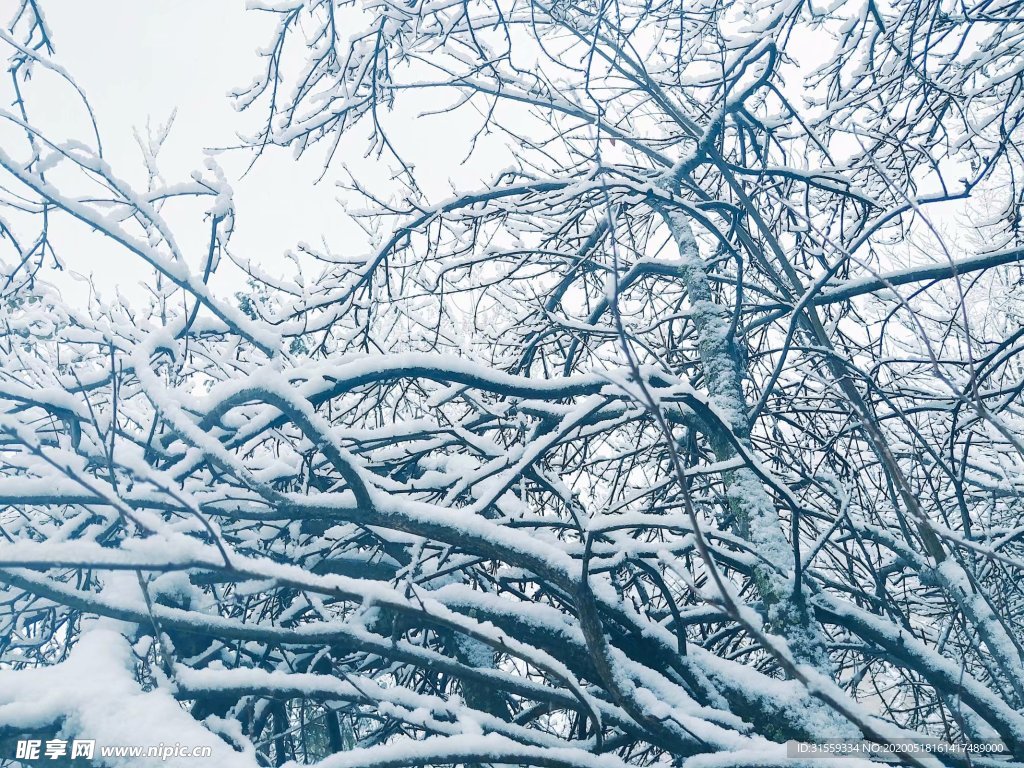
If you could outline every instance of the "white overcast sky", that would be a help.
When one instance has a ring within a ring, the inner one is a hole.
[[[49,0],[43,5],[56,48],[55,60],[73,75],[91,102],[101,130],[105,156],[118,176],[143,187],[146,175],[133,130],[144,132],[149,120],[155,127],[176,110],[175,125],[159,159],[166,182],[187,181],[192,170],[202,169],[208,148],[237,145],[239,132],[250,133],[265,111],[235,112],[227,93],[249,84],[262,66],[256,50],[269,42],[275,20],[272,14],[246,10],[241,0]],[[287,149],[273,148],[243,177],[252,153],[240,151],[216,155],[235,191],[237,219],[231,252],[278,274],[294,268],[282,255],[301,241],[320,243],[324,237],[335,253],[365,252],[370,247],[365,234],[344,215],[335,183],[345,164],[363,179],[385,184],[391,173],[374,158],[365,157],[365,137],[352,135],[343,146],[329,172],[317,185],[323,151],[316,147],[298,163]],[[420,178],[435,181],[438,196],[450,189],[450,178],[473,187],[494,171],[461,163],[472,127],[444,116],[417,118],[417,111],[439,105],[420,104],[414,112],[389,117],[390,138],[417,163]],[[58,232],[66,245],[62,253],[71,270],[92,276],[105,299],[112,300],[114,287],[132,302],[140,296],[139,284],[152,279],[150,270],[127,255],[113,251],[76,224]],[[54,140],[89,137],[84,111],[67,86],[38,75],[29,96],[30,116]],[[201,264],[208,234],[196,210],[183,217],[168,213],[182,245]],[[214,288],[223,294],[241,286],[239,273],[222,269]],[[0,0],[8,14],[17,3]],[[76,285],[85,298],[85,283]]]
[[[268,14],[246,11],[240,0],[98,0],[50,0],[44,6],[53,34],[57,61],[67,69],[87,94],[99,122],[106,157],[117,175],[139,185],[144,184],[144,165],[132,131],[144,132],[148,121],[158,125],[176,110],[175,125],[160,155],[160,168],[168,182],[187,181],[192,170],[203,168],[207,148],[238,145],[238,131],[251,131],[258,114],[238,114],[232,107],[227,92],[249,84],[261,64],[255,50],[268,41],[275,20]],[[242,152],[218,156],[235,190],[238,217],[232,251],[265,265],[285,265],[281,255],[299,240],[352,231],[338,225],[338,208],[329,178],[314,188],[318,169],[312,162],[294,163],[286,149],[267,154],[248,176],[241,178],[249,156]],[[75,270],[94,276],[101,291],[108,292],[114,285],[130,300],[137,296],[137,282],[151,278],[148,270],[129,256],[109,250],[97,238],[80,233],[77,250],[67,260]],[[61,137],[83,136],[82,111],[66,90],[39,86],[30,101],[31,117]],[[187,250],[201,257],[204,236],[194,210],[186,217],[169,213]]]
[[[132,132],[163,121],[177,109],[174,128],[160,158],[166,182],[186,181],[192,171],[203,167],[207,148],[237,144],[239,132],[250,132],[265,113],[261,108],[240,114],[233,109],[227,93],[250,83],[262,64],[255,51],[269,42],[275,19],[272,14],[248,11],[240,0],[49,0],[43,4],[56,46],[55,60],[72,74],[88,96],[100,123],[106,156],[117,175],[141,186],[145,170]],[[365,135],[347,136],[328,175],[317,185],[323,151],[316,147],[298,163],[288,150],[277,148],[265,154],[247,176],[241,177],[252,156],[247,150],[217,156],[235,190],[237,218],[231,253],[258,264],[270,274],[283,274],[295,269],[283,254],[302,240],[319,244],[324,237],[335,254],[363,254],[370,246],[367,236],[344,215],[334,181],[341,177],[344,163],[363,181],[384,186],[391,173],[365,154]],[[417,119],[417,111],[442,108],[446,105],[421,103],[411,111],[388,117],[389,137],[417,166],[419,180],[438,198],[455,184],[464,190],[480,185],[499,166],[507,165],[507,155],[496,147],[475,155],[473,164],[461,163],[476,123],[470,110]],[[114,287],[131,302],[141,295],[138,285],[152,280],[152,272],[130,256],[115,252],[81,226],[67,224],[68,230],[58,230],[69,269],[92,276],[105,299],[113,299]],[[69,89],[39,76],[29,94],[31,118],[55,139],[88,138],[84,113]],[[168,213],[178,237],[197,269],[205,255],[208,232],[197,209]],[[239,272],[221,268],[213,286],[222,295],[240,288]],[[894,257],[897,262],[922,260],[920,253]],[[0,0],[8,15],[17,4],[16,0]],[[952,224],[955,209],[935,214]],[[87,295],[83,281],[67,289]],[[494,159],[488,168],[480,167],[480,157]],[[492,136],[485,141],[501,142],[506,139]]]

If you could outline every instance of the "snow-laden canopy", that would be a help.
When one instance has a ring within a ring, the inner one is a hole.
[[[1022,546],[1024,453],[1020,119],[1024,113],[1024,20],[1019,2],[464,0],[249,2],[274,25],[255,62],[256,79],[232,95],[246,140],[196,171],[159,162],[169,125],[141,138],[145,184],[111,161],[97,116],[44,17],[45,0],[29,0],[0,34],[10,73],[0,158],[0,749],[31,736],[213,745],[217,765],[421,766],[501,764],[562,767],[794,765],[786,741],[997,741],[1024,762]],[[367,246],[297,230],[288,260],[231,246],[243,210],[231,188],[285,147],[317,164],[344,204],[330,213],[364,226]],[[101,253],[145,265],[149,297],[75,298],[67,287]],[[73,141],[53,134],[32,112],[40,81],[91,117]],[[418,167],[440,141],[457,142],[465,163],[449,176]],[[906,752],[913,765],[994,765],[993,757]],[[422,146],[391,140],[414,121]],[[382,171],[371,178],[353,169],[369,156]]]

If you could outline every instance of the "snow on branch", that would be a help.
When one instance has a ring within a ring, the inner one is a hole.
[[[31,0],[0,31],[9,66],[0,177],[0,754],[20,738],[205,744],[222,766],[540,766],[584,768],[882,764],[880,757],[791,759],[786,742],[904,743],[910,765],[987,766],[1024,764],[1024,411],[1021,210],[1024,20],[1006,3],[597,2],[593,0],[258,1],[244,11],[264,24],[250,85],[232,92],[241,143],[191,167],[165,161],[175,119],[136,137],[142,161],[133,168],[56,44],[78,31],[44,15],[45,0]],[[286,147],[328,200],[302,224],[281,213],[272,221],[295,245],[283,259],[251,235],[261,200],[306,199],[300,176],[260,177]],[[73,137],[46,118],[51,89],[86,115]],[[1001,757],[925,749],[935,741],[1000,745]],[[306,227],[326,210],[349,228],[342,244]],[[124,263],[148,276],[141,287],[126,285]]]

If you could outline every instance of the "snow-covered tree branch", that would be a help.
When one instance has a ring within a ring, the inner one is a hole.
[[[104,117],[62,55],[43,0],[13,3],[0,39],[8,61],[0,160],[0,764],[27,736],[209,744],[221,765],[594,767],[790,765],[786,741],[1001,740],[1004,756],[904,753],[914,766],[1024,763],[1024,350],[1021,206],[1024,10],[1015,2],[468,0],[259,0],[246,11],[268,22],[247,86],[230,93],[243,141],[188,168],[162,161],[173,121],[139,132],[136,167],[111,154]],[[234,245],[248,213],[238,185],[289,149],[339,201],[323,214],[359,224],[366,241],[331,242],[280,217],[295,247],[286,256]],[[137,265],[148,276],[144,295],[103,292],[93,274],[102,261]],[[63,126],[38,114],[35,105],[57,93],[76,118]],[[463,160],[445,176],[427,161],[443,138]]]

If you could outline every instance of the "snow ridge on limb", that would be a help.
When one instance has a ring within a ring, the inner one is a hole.
[[[794,579],[797,570],[792,547],[784,532],[774,504],[753,472],[747,466],[723,472],[728,501],[735,518],[738,533],[751,542],[766,564],[754,566],[755,579],[766,606],[770,627],[787,639],[796,658],[828,674],[830,666],[821,629],[806,605],[800,585]],[[669,211],[665,216],[680,255],[679,272],[686,287],[697,333],[696,343],[710,400],[727,416],[726,426],[740,442],[748,442],[751,432],[742,382],[746,375],[739,358],[740,353],[730,327],[728,310],[713,301],[706,273],[689,222],[679,212]],[[733,444],[718,434],[709,436],[719,461],[728,461],[737,455]]]

